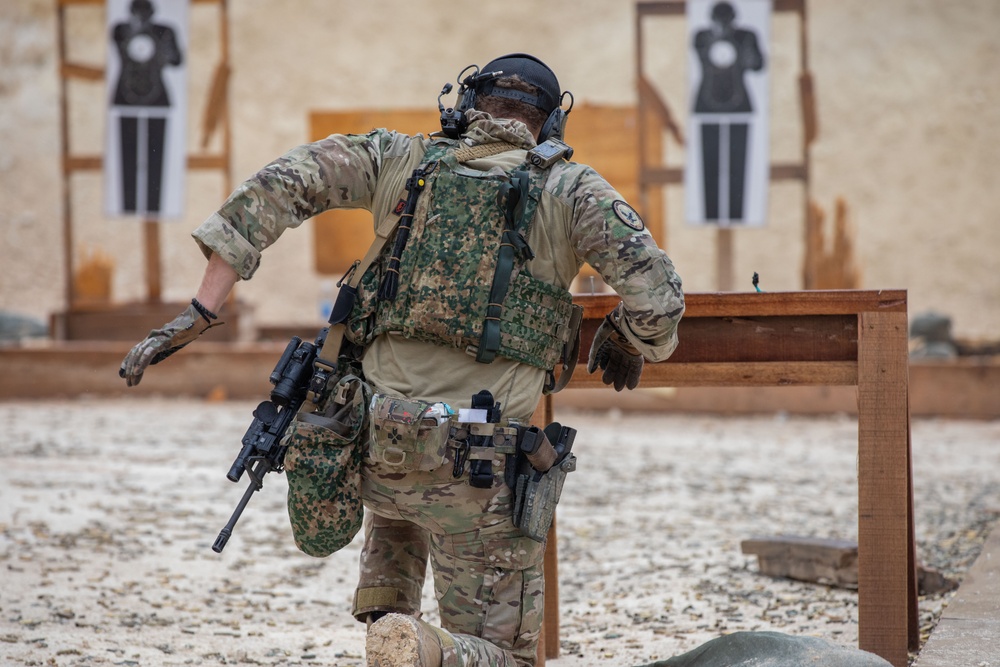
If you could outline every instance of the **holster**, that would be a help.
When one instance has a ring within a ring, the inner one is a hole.
[[[545,540],[552,522],[567,474],[576,469],[576,457],[571,451],[576,430],[554,422],[548,425],[543,431],[533,426],[526,429],[521,438],[513,465],[508,465],[506,470],[507,482],[514,492],[513,524],[526,536],[538,542]]]

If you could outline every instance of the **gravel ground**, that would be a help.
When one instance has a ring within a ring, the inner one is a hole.
[[[0,448],[5,462],[0,485],[0,665],[363,665],[363,630],[349,615],[360,541],[327,559],[316,560],[295,551],[284,512],[285,477],[269,475],[221,556],[209,548],[245,489],[224,479],[252,410],[253,403],[146,399],[0,403]],[[567,666],[640,664],[676,655],[721,634],[741,630],[769,630],[819,636],[853,647],[857,640],[857,595],[849,590],[760,576],[755,558],[740,553],[739,541],[752,536],[785,534],[856,539],[856,422],[851,418],[659,416],[559,411],[559,419],[578,428],[579,470],[569,477],[559,514],[560,598],[562,657],[548,663]],[[956,580],[970,566],[1000,511],[1000,422],[913,420],[912,431],[918,558]],[[931,629],[951,595],[921,597],[920,612],[925,633]],[[425,618],[437,621],[429,588],[425,593]]]

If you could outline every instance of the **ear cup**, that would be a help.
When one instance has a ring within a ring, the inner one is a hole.
[[[476,93],[475,89],[471,87],[467,87],[460,100],[457,109],[463,113],[475,107],[476,101]]]
[[[463,135],[468,128],[468,123],[465,116],[465,112],[475,107],[476,99],[476,91],[470,86],[465,89],[460,99],[456,110],[459,116],[458,121],[457,133],[454,135],[448,135],[455,139]]]
[[[552,138],[562,140],[564,136],[566,120],[569,112],[557,107],[549,115],[542,127],[539,134],[538,143],[542,143],[547,140]]]
[[[467,121],[465,117],[465,112],[475,107],[476,99],[476,93],[473,87],[463,83],[459,92],[460,96],[456,107],[447,109],[441,109],[441,122],[443,132],[452,139],[458,139],[467,129]]]

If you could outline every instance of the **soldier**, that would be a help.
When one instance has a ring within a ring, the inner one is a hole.
[[[378,128],[365,135],[337,135],[293,149],[248,180],[193,234],[209,262],[201,285],[188,310],[132,348],[120,370],[130,386],[138,383],[145,369],[192,341],[217,321],[217,313],[235,282],[252,277],[263,253],[285,230],[322,211],[337,207],[369,209],[378,231],[395,230],[393,237],[357,283],[359,294],[347,327],[349,341],[363,350],[363,378],[373,393],[360,487],[366,509],[365,540],[353,614],[368,625],[367,652],[369,666],[534,665],[541,626],[544,541],[514,515],[520,501],[507,478],[543,390],[556,390],[553,371],[575,338],[569,285],[586,261],[622,299],[596,332],[587,367],[619,391],[637,387],[644,361],[665,360],[677,345],[676,329],[684,309],[681,280],[634,210],[593,168],[568,161],[573,151],[561,141],[568,112],[555,74],[533,55],[511,54],[461,73],[458,106],[442,110],[442,133],[408,136]],[[418,618],[427,559],[431,561],[442,628],[433,627]],[[422,188],[412,210],[405,205],[416,184]]]

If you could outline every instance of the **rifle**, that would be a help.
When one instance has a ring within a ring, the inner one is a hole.
[[[303,342],[299,337],[293,336],[269,378],[274,387],[270,394],[270,400],[261,402],[253,412],[254,419],[242,440],[242,448],[227,474],[229,481],[238,482],[245,470],[252,481],[211,549],[219,554],[223,550],[238,520],[253,494],[262,488],[262,477],[269,472],[283,472],[286,447],[280,445],[286,430],[306,398],[318,404],[329,381],[340,366],[342,355],[348,366],[360,360],[364,347],[348,343],[344,337],[347,323],[358,296],[358,283],[388,240],[389,231],[379,234],[364,258],[356,262],[338,284],[340,289],[328,321],[331,326],[321,329],[314,343]],[[411,180],[425,173],[418,168]]]
[[[270,393],[270,399],[260,403],[253,412],[253,420],[242,439],[242,448],[227,474],[227,479],[235,483],[239,481],[245,471],[249,475],[250,483],[225,527],[220,532],[212,547],[214,552],[221,553],[243,511],[254,493],[262,488],[264,475],[270,472],[282,473],[287,447],[280,445],[285,432],[305,399],[314,370],[314,363],[318,350],[324,342],[329,329],[323,328],[314,343],[304,342],[294,335],[268,378],[274,388]]]

